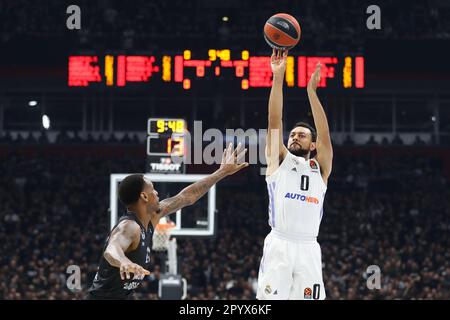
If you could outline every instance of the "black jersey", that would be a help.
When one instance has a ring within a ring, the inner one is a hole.
[[[135,276],[131,279],[122,280],[120,276],[120,269],[116,267],[111,266],[104,257],[103,254],[106,249],[110,237],[113,230],[124,220],[132,220],[139,224],[141,230],[140,245],[135,250],[125,253],[126,257],[131,261],[141,266],[146,269],[148,269],[152,244],[153,227],[151,223],[149,224],[147,232],[136,216],[130,212],[126,212],[119,220],[117,224],[116,224],[106,240],[97,273],[89,290],[90,298],[107,299],[129,299],[136,288],[139,286],[143,279],[144,278]]]

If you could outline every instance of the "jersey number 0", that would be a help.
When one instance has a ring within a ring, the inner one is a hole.
[[[309,176],[305,175],[302,175],[301,177],[301,181],[300,188],[301,190],[306,191],[309,189]]]

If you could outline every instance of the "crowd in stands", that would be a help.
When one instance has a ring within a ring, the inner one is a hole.
[[[449,179],[444,173],[444,159],[420,153],[415,147],[405,154],[394,156],[387,152],[382,156],[366,154],[356,155],[337,154],[334,161],[333,173],[329,181],[319,239],[322,249],[324,283],[328,299],[450,299],[450,206]],[[109,228],[109,173],[114,172],[135,172],[144,167],[144,159],[125,155],[119,157],[94,154],[87,156],[72,156],[42,151],[32,154],[3,148],[0,164],[2,174],[0,178],[0,243],[0,299],[82,299],[94,276]],[[255,299],[256,284],[264,237],[269,233],[267,206],[268,202],[264,178],[257,174],[250,174],[258,168],[249,167],[237,180],[231,178],[218,184],[217,212],[218,224],[216,236],[208,239],[178,238],[179,272],[188,280],[188,299]],[[153,253],[152,258],[151,275],[135,295],[135,299],[157,299],[158,280],[162,271],[160,255]],[[67,268],[71,265],[80,266],[82,291],[67,289]],[[367,268],[372,265],[380,266],[381,274],[381,289],[367,289]]]
[[[91,144],[100,144],[104,145],[121,144],[131,144],[136,145],[144,143],[145,135],[134,133],[122,133],[118,135],[113,133],[104,132],[99,134],[75,132],[60,131],[49,133],[45,131],[38,133],[12,133],[9,130],[2,135],[0,133],[0,144],[17,146],[22,145],[44,145],[53,144],[57,145],[74,144],[82,145]],[[349,133],[341,143],[334,142],[338,145],[340,144],[350,146],[354,145],[381,146],[394,146],[413,145],[418,146],[433,145],[437,142],[425,142],[418,134],[411,143],[405,143],[398,133],[391,140],[384,136],[379,136],[378,142],[372,134],[367,141],[362,143],[356,143]]]
[[[305,28],[303,39],[320,48],[329,41],[336,41],[345,45],[354,44],[353,49],[357,48],[366,37],[402,39],[448,39],[450,35],[450,7],[436,1],[415,1],[405,4],[392,0],[382,1],[379,5],[381,9],[383,28],[374,33],[369,34],[366,27],[367,7],[373,3],[365,1],[301,1],[287,0],[254,2],[249,0],[220,2],[199,0],[189,1],[176,0],[168,1],[155,1],[133,0],[131,5],[127,2],[110,0],[92,1],[82,0],[77,2],[82,14],[82,24],[77,45],[90,43],[92,45],[100,43],[109,44],[107,38],[113,35],[112,42],[125,48],[131,48],[138,43],[151,45],[147,39],[160,40],[164,38],[170,42],[175,38],[220,39],[229,45],[236,41],[261,41],[262,28],[266,20],[275,12],[288,12],[297,17]],[[1,1],[0,6],[0,40],[6,42],[20,36],[31,36],[50,37],[67,35],[66,18],[66,8],[73,3],[59,0],[37,1],[15,0],[17,1]],[[222,20],[226,15],[227,21]]]

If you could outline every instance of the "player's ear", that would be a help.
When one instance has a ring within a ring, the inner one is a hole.
[[[140,198],[145,202],[148,202],[149,200],[146,193],[145,192],[141,192],[140,194]]]
[[[314,151],[316,148],[316,142],[311,142],[310,147],[310,151]]]

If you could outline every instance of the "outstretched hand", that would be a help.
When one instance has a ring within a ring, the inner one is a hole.
[[[231,175],[244,168],[250,165],[246,162],[244,162],[245,155],[248,149],[243,149],[240,142],[235,150],[232,149],[232,143],[227,147],[224,151],[222,158],[222,162],[219,169],[226,173],[227,175]]]
[[[120,265],[120,275],[122,280],[129,279],[131,279],[131,274],[139,278],[143,278],[146,275],[150,275],[150,272],[139,265],[131,262],[125,262]]]
[[[286,68],[286,62],[288,51],[289,50],[279,50],[273,49],[272,55],[271,58],[271,68],[274,75],[274,76],[279,77],[284,77],[284,75]]]
[[[316,91],[317,87],[320,82],[321,78],[321,69],[322,65],[321,65],[320,61],[319,61],[316,66],[315,70],[312,74],[310,79],[308,83],[308,87],[306,87],[310,90],[312,90]]]

